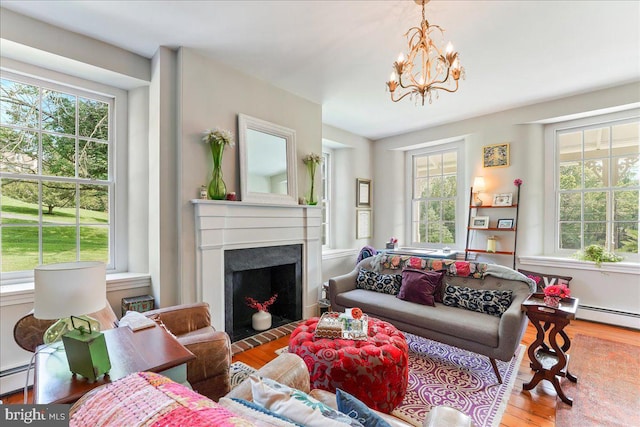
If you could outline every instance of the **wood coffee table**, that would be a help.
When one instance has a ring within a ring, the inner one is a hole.
[[[70,370],[62,342],[58,342],[35,356],[34,394],[34,404],[65,403],[73,403],[89,391],[104,384],[117,380],[135,372],[148,371],[164,374],[177,382],[186,382],[186,362],[196,357],[163,328],[157,325],[153,327],[133,332],[127,326],[103,331],[111,363],[110,372],[91,383],[81,376],[74,375]],[[42,350],[45,345],[37,348]]]

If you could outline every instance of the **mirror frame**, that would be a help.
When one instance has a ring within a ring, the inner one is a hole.
[[[243,114],[238,114],[238,120],[240,175],[240,180],[241,200],[247,202],[281,204],[298,204],[297,197],[297,181],[296,134],[294,130],[269,122]],[[252,130],[265,133],[286,139],[287,189],[287,194],[249,192],[247,188],[248,178],[248,157],[247,130]]]

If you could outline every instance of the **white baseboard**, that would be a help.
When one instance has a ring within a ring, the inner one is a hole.
[[[616,326],[626,327],[640,330],[640,316],[635,314],[622,312],[595,307],[587,306],[579,306],[576,316],[579,319],[609,324]]]
[[[26,366],[22,369],[18,369],[12,370],[8,372],[1,373],[0,380],[0,394],[3,395],[20,391],[23,391],[25,384],[26,376]],[[33,368],[30,373],[29,382],[29,386],[33,385]]]

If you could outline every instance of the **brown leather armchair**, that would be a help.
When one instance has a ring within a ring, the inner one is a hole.
[[[157,309],[143,313],[144,315],[162,323],[177,338],[179,342],[192,352],[197,358],[187,363],[187,379],[195,391],[216,401],[230,391],[230,366],[232,357],[230,337],[223,331],[216,331],[211,325],[211,319],[208,303],[200,303],[186,304]]]

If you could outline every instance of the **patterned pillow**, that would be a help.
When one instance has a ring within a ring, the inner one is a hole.
[[[356,289],[363,289],[393,295],[397,295],[400,289],[402,280],[402,275],[398,274],[380,274],[376,272],[363,269],[360,269],[356,281]]]
[[[307,427],[343,427],[347,425],[354,427],[363,427],[359,422],[333,409],[303,392],[281,384],[268,378],[261,378],[254,375],[250,376],[252,391],[253,401],[271,411]]]
[[[565,284],[568,288],[569,284],[573,277],[569,276],[561,276],[553,274],[540,273],[526,270],[518,269],[518,273],[519,272],[532,279],[536,283],[537,287],[537,292],[542,292],[547,286]]]
[[[336,398],[338,410],[361,423],[365,427],[391,427],[391,425],[374,412],[361,401],[350,394],[340,389],[336,389]]]
[[[499,317],[508,309],[511,304],[513,291],[509,290],[482,290],[465,287],[462,287],[446,284],[444,291],[443,302],[445,305],[464,308],[473,311],[484,313]]]
[[[221,397],[218,403],[232,412],[249,420],[256,422],[256,424],[266,423],[276,427],[305,427],[295,423],[289,419],[273,412],[254,402],[236,398],[231,398]]]

